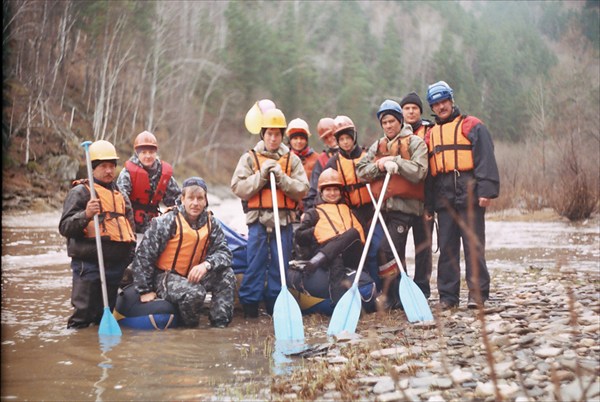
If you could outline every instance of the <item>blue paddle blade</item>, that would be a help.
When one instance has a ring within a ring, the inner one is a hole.
[[[327,334],[331,336],[337,335],[344,331],[351,333],[355,332],[361,311],[361,299],[357,284],[355,282],[350,289],[344,294],[337,304],[333,312],[328,329]]]
[[[274,327],[275,337],[277,341],[304,341],[304,334],[302,318],[302,314],[299,306],[287,288],[283,286],[275,302],[273,312]]]
[[[112,335],[121,336],[122,334],[118,323],[108,307],[105,307],[102,318],[100,324],[98,332],[101,335]]]
[[[428,304],[427,300],[421,290],[407,274],[403,271],[401,271],[402,275],[399,287],[399,293],[401,302],[409,322],[424,321],[428,321],[433,320],[432,313]]]

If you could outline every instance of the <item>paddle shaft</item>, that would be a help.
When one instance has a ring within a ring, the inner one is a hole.
[[[109,308],[107,289],[105,271],[102,247],[98,214],[95,214],[93,218],[95,230],[95,236],[97,251],[99,267],[104,308]],[[94,185],[93,171],[90,158],[89,149],[90,141],[86,141],[81,144],[85,151],[86,161],[90,191],[91,195],[91,199],[97,199]]]
[[[283,256],[281,236],[280,223],[278,205],[277,201],[276,186],[276,182],[275,177],[273,172],[270,172],[270,180],[273,209],[274,219],[276,238],[278,258],[282,289],[287,287],[285,273]]]
[[[365,244],[354,280],[353,285],[357,285],[358,284],[367,255],[370,244],[374,231],[377,221],[376,217],[380,214],[380,210],[383,203],[384,196],[390,179],[390,174],[386,173],[380,197],[376,204],[375,213],[371,223]]]
[[[396,261],[399,266],[401,266],[406,273],[406,267],[402,260],[400,259],[395,246],[393,242],[390,234],[383,218],[383,217],[379,211],[378,216],[379,222],[380,222],[393,254]],[[374,196],[370,187],[370,184],[367,184],[367,188],[371,198],[372,202],[376,201],[375,200]],[[384,192],[381,193],[384,194]]]

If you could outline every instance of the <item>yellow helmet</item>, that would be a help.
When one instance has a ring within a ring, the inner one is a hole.
[[[286,120],[284,115],[282,111],[278,109],[271,109],[263,112],[262,123],[261,128],[286,128],[287,126]]]
[[[117,160],[119,159],[117,155],[115,147],[109,142],[105,140],[99,140],[92,143],[89,147],[90,161],[96,161]]]
[[[297,133],[303,133],[308,137],[312,136],[311,135],[308,124],[305,120],[298,118],[291,120],[288,126],[286,131],[286,135],[291,138],[292,134]]]

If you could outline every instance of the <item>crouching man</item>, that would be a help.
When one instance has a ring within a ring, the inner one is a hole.
[[[232,255],[220,224],[207,209],[207,187],[203,179],[198,177],[190,177],[183,182],[181,198],[181,204],[153,220],[136,252],[132,268],[135,286],[142,302],[149,302],[158,297],[168,301],[176,306],[184,326],[193,327],[198,325],[206,293],[211,291],[212,295],[209,317],[212,327],[226,327],[232,319],[234,301],[235,277],[232,267]]]

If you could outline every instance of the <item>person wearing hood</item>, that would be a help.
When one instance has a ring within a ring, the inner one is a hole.
[[[149,226],[151,219],[159,215],[159,203],[163,202],[166,207],[172,207],[182,192],[173,176],[173,167],[168,163],[157,157],[158,145],[156,137],[148,131],[144,131],[137,135],[134,141],[134,153],[129,160],[125,162],[125,166],[121,171],[117,180],[117,185],[122,194],[128,197],[132,204],[136,226],[136,233],[143,234]],[[142,237],[138,236],[138,242]]]
[[[219,222],[208,209],[207,186],[201,177],[190,177],[183,182],[180,204],[152,221],[138,248],[132,266],[133,282],[143,304],[159,298],[166,300],[176,306],[185,327],[198,327],[207,291],[212,293],[211,305],[209,311],[210,326],[221,328],[228,326],[233,317],[234,297],[236,280],[232,267],[232,255],[222,228]]]
[[[427,99],[431,109],[435,115],[435,125],[427,132],[426,137],[429,153],[429,168],[428,187],[426,203],[427,213],[431,215],[436,211],[439,225],[439,246],[438,273],[437,282],[441,309],[449,309],[459,306],[460,286],[460,258],[461,238],[463,245],[466,269],[465,274],[469,292],[467,308],[482,306],[489,297],[490,278],[485,259],[485,212],[493,199],[498,197],[500,186],[499,173],[494,153],[494,147],[491,135],[487,128],[478,118],[462,114],[454,102],[453,90],[446,82],[440,81],[428,86]]]
[[[282,143],[285,130],[287,126],[284,114],[278,109],[270,109],[263,114],[260,135],[261,139],[255,147],[241,156],[233,174],[231,182],[231,189],[242,201],[248,227],[248,263],[239,291],[239,298],[247,318],[258,318],[259,302],[264,301],[267,314],[272,315],[275,301],[281,290],[281,280],[278,260],[274,213],[270,182],[270,172],[274,174],[277,188],[276,195],[281,233],[281,243],[285,273],[291,256],[293,231],[292,225],[298,204],[308,191],[309,183],[300,158]]]
[[[424,141],[414,134],[410,125],[403,125],[402,109],[398,103],[388,99],[380,105],[377,116],[385,135],[372,144],[367,154],[357,165],[357,174],[363,180],[371,183],[374,195],[378,200],[381,193],[384,176],[390,174],[390,181],[384,195],[384,202],[382,206],[382,215],[403,266],[398,268],[390,245],[386,240],[381,247],[379,266],[379,275],[384,283],[385,307],[393,309],[401,307],[399,296],[400,269],[406,269],[405,250],[409,226],[417,219],[421,219],[424,212],[424,183],[427,173],[427,147]]]

